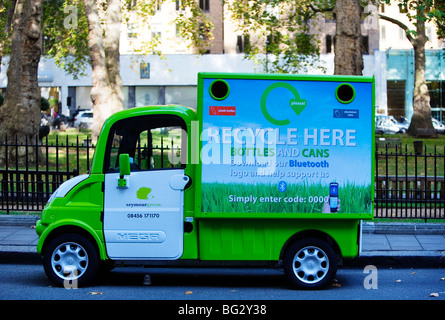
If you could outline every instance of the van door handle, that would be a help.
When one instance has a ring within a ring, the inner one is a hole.
[[[184,175],[175,175],[171,177],[169,181],[170,187],[175,190],[184,190],[185,186],[186,186],[190,179],[188,176]]]

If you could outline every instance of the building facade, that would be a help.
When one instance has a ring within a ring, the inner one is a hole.
[[[263,67],[245,58],[244,47],[248,40],[238,28],[237,22],[232,20],[230,13],[220,0],[198,0],[199,6],[210,18],[214,25],[213,38],[205,55],[196,55],[195,49],[178,36],[178,27],[173,21],[178,14],[184,13],[181,8],[181,0],[163,2],[156,6],[154,16],[148,21],[141,21],[135,13],[129,12],[123,22],[120,43],[121,59],[121,74],[123,82],[124,108],[130,108],[145,105],[178,103],[192,107],[196,107],[197,72],[243,72],[247,73],[264,72]],[[362,22],[362,47],[364,54],[364,75],[376,77],[376,112],[410,118],[412,114],[412,94],[414,85],[414,60],[412,47],[397,25],[375,18]],[[39,70],[39,83],[42,89],[42,96],[58,101],[55,111],[68,115],[76,109],[93,107],[90,99],[91,81],[91,68],[87,68],[86,76],[76,79],[57,68],[51,59],[41,58]],[[430,40],[427,44],[426,54],[427,58],[426,73],[430,93],[433,116],[442,121],[445,117],[445,62],[444,51],[440,49],[444,42],[436,37],[434,26],[429,24],[427,30]],[[321,61],[326,70],[326,74],[333,74],[334,67],[335,21],[319,17],[314,21],[312,31],[316,33],[320,44]],[[410,23],[396,5],[379,7],[379,12],[401,20],[405,23]],[[0,75],[0,88],[6,88],[7,80],[6,72],[8,58],[4,57]],[[162,54],[142,54],[141,46],[157,41],[156,51]],[[323,73],[318,69],[312,69],[309,73]]]

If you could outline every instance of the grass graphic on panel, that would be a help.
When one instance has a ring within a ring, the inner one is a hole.
[[[224,212],[228,213],[243,212],[300,213],[321,213],[329,194],[329,185],[325,185],[321,183],[311,184],[306,183],[296,184],[287,184],[285,192],[283,192],[283,186],[279,184],[248,184],[228,183],[224,184],[216,183],[202,183],[202,212]],[[349,182],[339,187],[340,210],[339,213],[370,213],[372,208],[371,186],[358,185]],[[285,202],[285,198],[297,199],[297,201]],[[239,201],[243,197],[248,201]],[[256,203],[252,202],[256,196]],[[275,199],[271,201],[265,199]]]

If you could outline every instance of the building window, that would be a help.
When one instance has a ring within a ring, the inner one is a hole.
[[[137,33],[138,27],[137,23],[131,23],[129,22],[127,26],[127,35],[129,39],[133,39],[137,38]]]
[[[210,10],[209,6],[210,8],[209,0],[199,0],[199,5],[201,10],[205,11],[209,11]]]
[[[388,114],[392,115],[396,117],[405,117],[405,90],[406,80],[387,80],[387,94]]]
[[[326,35],[326,53],[332,53],[332,36],[330,35]]]
[[[156,86],[137,86],[135,89],[135,105],[136,107],[152,105],[158,105],[159,103],[159,88]]]
[[[433,34],[432,29],[431,27],[427,27],[426,30],[426,37],[429,39],[426,41],[432,41],[433,39]]]
[[[199,23],[199,28],[198,35],[199,33],[199,38],[203,40],[208,40],[208,36],[212,30],[203,23]]]
[[[406,38],[406,33],[404,29],[400,28],[399,29],[399,39],[401,40],[405,40]]]
[[[162,29],[162,25],[157,23],[153,23],[151,26],[151,37],[153,40],[156,39],[159,41],[161,40],[161,35],[162,35],[161,31]]]
[[[177,38],[180,38],[182,35],[182,29],[180,25],[178,24],[176,24],[175,27],[175,33]]]
[[[280,35],[267,35],[266,42],[266,53],[272,53],[274,48],[277,47],[280,42]]]
[[[178,11],[183,10],[182,1],[183,0],[176,0],[175,3],[176,7],[176,11]]]
[[[76,106],[77,109],[89,109],[93,107],[92,102],[90,97],[91,87],[87,86],[86,87],[80,86],[76,87],[76,91],[75,100],[77,105]]]
[[[238,35],[237,38],[236,49],[237,53],[245,53],[250,43],[250,39],[249,35]]]
[[[398,5],[399,7],[399,12],[404,14],[408,13],[408,9],[406,4],[399,3]]]
[[[445,122],[445,80],[435,80],[433,81],[427,81],[428,90],[429,90],[431,110],[432,112],[432,117],[440,121]]]
[[[158,0],[156,0],[155,4],[156,8],[156,11],[160,11],[161,9],[161,5],[162,1]]]
[[[386,28],[383,24],[383,26],[381,26],[381,38],[382,40],[386,40]]]
[[[367,36],[361,36],[361,40],[362,52],[364,54],[369,54],[369,37]]]
[[[278,6],[274,6],[269,4],[270,5],[266,5],[266,10],[268,14],[272,17],[272,16],[276,18],[277,19],[279,19],[279,8]]]
[[[197,95],[196,86],[165,86],[165,104],[177,104],[187,106],[196,109],[197,105]]]
[[[149,63],[144,62],[140,63],[140,78],[143,79],[150,79],[150,63]]]

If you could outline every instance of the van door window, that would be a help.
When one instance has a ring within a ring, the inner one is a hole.
[[[119,165],[119,155],[125,153],[129,153],[131,171],[142,170],[150,170],[176,168],[184,168],[186,156],[185,153],[186,147],[183,146],[187,140],[185,128],[185,124],[181,118],[170,116],[151,116],[147,117],[140,117],[121,120],[112,127],[108,143],[105,161],[105,172],[117,172]]]

